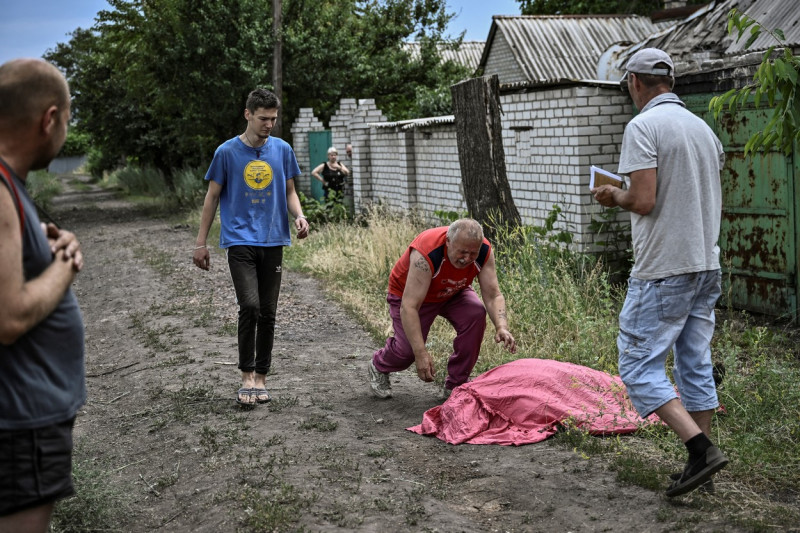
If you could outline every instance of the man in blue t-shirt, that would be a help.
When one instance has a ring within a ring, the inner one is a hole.
[[[301,174],[292,148],[283,140],[269,136],[277,120],[280,102],[272,92],[258,88],[248,95],[244,115],[247,125],[243,133],[225,142],[217,148],[205,178],[209,183],[202,211],[200,226],[193,255],[194,265],[208,271],[211,257],[205,243],[219,204],[221,222],[220,247],[225,249],[239,309],[238,320],[239,368],[243,374],[236,400],[240,405],[251,406],[271,400],[264,381],[270,368],[277,304],[280,288],[283,247],[291,244],[288,214],[293,216],[298,239],[306,238],[309,226],[303,212],[293,179]]]

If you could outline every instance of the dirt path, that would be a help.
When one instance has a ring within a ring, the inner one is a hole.
[[[189,229],[154,218],[100,190],[72,191],[56,200],[54,218],[80,236],[88,265],[75,285],[86,323],[89,400],[76,421],[78,460],[92,464],[122,494],[120,531],[142,532],[313,531],[437,532],[604,531],[707,531],[698,510],[682,501],[668,501],[662,494],[618,483],[598,459],[587,459],[547,442],[523,447],[451,445],[404,430],[420,422],[423,412],[439,403],[436,389],[407,372],[394,378],[395,399],[373,400],[366,385],[365,364],[377,344],[308,277],[284,271],[272,373],[267,380],[274,402],[244,412],[231,400],[237,387],[235,313],[230,282],[221,256],[213,256],[210,274],[194,269],[190,260],[194,236]],[[712,529],[736,531],[718,517]]]

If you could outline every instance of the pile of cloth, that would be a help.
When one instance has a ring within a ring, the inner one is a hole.
[[[594,435],[621,434],[630,433],[648,424],[661,423],[655,414],[644,420],[637,414],[630,402],[624,385],[619,377],[583,366],[546,359],[521,359],[497,367],[456,388],[444,404],[430,409],[424,413],[422,423],[406,429],[422,435],[432,435],[448,443],[519,445],[539,442],[555,434],[560,426],[567,425],[585,430]]]

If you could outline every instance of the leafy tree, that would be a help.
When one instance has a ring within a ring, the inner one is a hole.
[[[738,30],[737,42],[746,33],[750,33],[744,49],[748,49],[764,31],[776,42],[763,54],[760,65],[753,77],[753,82],[738,89],[732,89],[722,95],[712,98],[709,105],[716,118],[726,109],[734,114],[737,108],[743,108],[751,101],[758,109],[765,99],[769,107],[774,108],[772,116],[764,129],[753,134],[745,145],[745,156],[754,151],[767,150],[774,146],[781,150],[787,155],[792,152],[795,143],[800,141],[800,96],[798,96],[798,73],[800,73],[800,58],[792,54],[792,48],[787,45],[783,32],[779,29],[767,30],[756,20],[734,8],[728,14],[728,31],[731,35]],[[782,53],[776,53],[776,48],[782,48]]]
[[[109,0],[110,10],[100,12],[93,28],[75,30],[69,43],[59,45],[45,57],[63,69],[71,82],[78,129],[90,135],[100,154],[93,157],[93,167],[100,171],[127,162],[156,167],[169,177],[173,169],[206,165],[218,143],[243,129],[243,106],[247,93],[256,86],[270,87],[273,43],[270,2],[254,0]],[[389,117],[407,118],[432,100],[427,92],[465,77],[465,69],[451,63],[442,63],[437,52],[449,17],[444,0],[283,0],[283,131],[287,131],[300,107],[312,107],[326,120],[343,97],[374,98]],[[424,43],[419,57],[411,58],[402,41],[411,37]]]
[[[516,0],[520,4],[522,15],[553,15],[584,14],[632,14],[649,15],[653,12],[663,8],[663,0]]]

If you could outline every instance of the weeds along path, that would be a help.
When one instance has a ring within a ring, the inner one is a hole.
[[[423,412],[438,403],[437,390],[408,371],[393,378],[395,398],[384,402],[373,398],[367,388],[365,364],[377,345],[337,304],[327,299],[315,279],[285,271],[277,323],[273,368],[267,382],[274,401],[245,412],[232,401],[238,384],[235,326],[236,308],[224,258],[214,254],[210,273],[198,271],[190,261],[195,236],[189,229],[149,215],[101,190],[73,186],[54,203],[53,214],[61,225],[78,233],[87,263],[75,286],[86,323],[88,402],[77,418],[75,471],[81,496],[64,506],[91,529],[136,532],[330,531],[399,532],[641,531],[705,530],[707,518],[727,531],[736,531],[720,517],[708,516],[684,501],[670,502],[660,493],[618,483],[600,460],[582,457],[548,442],[522,447],[451,445],[404,430],[420,422]]]

